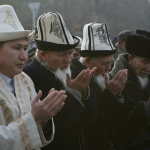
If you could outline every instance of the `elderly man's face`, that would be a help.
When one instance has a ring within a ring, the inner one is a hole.
[[[28,57],[27,56],[27,45],[28,47],[27,39],[25,38],[21,38],[23,39],[14,40],[5,42],[3,46],[0,50],[0,72],[10,78],[12,78],[16,75],[22,72],[23,67],[24,67]]]
[[[97,67],[95,74],[95,76],[102,75],[105,73],[108,73],[111,69],[111,65],[113,61],[113,55],[108,55],[110,56],[98,57],[97,56],[96,60],[92,60],[88,63],[90,63],[89,67],[90,65],[90,69],[94,68],[92,67]]]
[[[73,51],[75,50],[70,49],[72,50],[60,51],[61,52],[57,51],[51,51],[45,52],[47,51],[42,51],[40,52],[42,59],[46,61],[47,62],[49,66],[52,71],[56,71],[58,68],[62,70],[67,69],[69,66],[72,60],[73,56]]]
[[[134,71],[135,71],[136,75],[138,75],[142,77],[148,77],[150,74],[150,60],[146,58],[134,56],[130,55],[132,56],[129,56],[129,61],[131,66]]]

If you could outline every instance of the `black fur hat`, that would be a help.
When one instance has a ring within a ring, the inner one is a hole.
[[[144,36],[137,34],[133,34],[129,35],[126,41],[126,46],[125,44],[126,50],[128,53],[133,55],[142,57],[150,59],[150,39],[145,37],[146,36]]]
[[[150,32],[149,32],[145,30],[137,29],[136,32],[136,34],[138,34],[148,37],[146,38],[150,38]]]
[[[120,44],[120,42],[125,42],[127,38],[130,34],[135,33],[133,31],[129,30],[124,30],[118,34],[117,40]]]

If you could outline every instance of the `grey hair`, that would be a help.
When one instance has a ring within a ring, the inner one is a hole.
[[[79,61],[80,61],[83,66],[86,58],[86,57],[80,57]]]
[[[42,65],[46,67],[47,69],[51,71],[49,64],[44,60],[41,58],[40,51],[38,48],[36,51],[35,57],[41,64]]]
[[[80,57],[80,60],[78,61],[82,62],[80,63],[84,65],[86,58],[87,57]],[[91,57],[92,61],[97,61],[98,57]]]

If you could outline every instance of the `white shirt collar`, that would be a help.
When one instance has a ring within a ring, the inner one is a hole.
[[[14,79],[13,77],[12,79],[8,77],[1,73],[0,74],[1,76],[5,82],[7,86],[13,81],[11,80],[15,80]]]
[[[14,87],[14,81],[13,83],[14,79],[13,77],[12,79],[8,77],[1,73],[0,74],[1,78],[2,77],[10,91],[15,95],[15,87],[14,89],[15,85]]]

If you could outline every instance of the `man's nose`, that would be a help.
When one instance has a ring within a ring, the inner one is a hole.
[[[23,48],[23,50],[21,50],[20,55],[20,59],[25,60],[26,60],[28,56],[27,51],[26,52]]]
[[[111,63],[109,63],[108,65],[107,63],[106,70],[106,71],[110,71],[111,69]]]
[[[69,55],[68,54],[65,58],[64,62],[67,63],[71,63],[72,59],[73,58]]]

